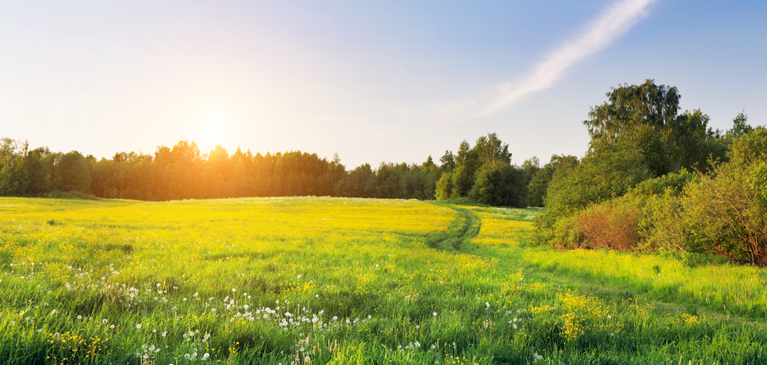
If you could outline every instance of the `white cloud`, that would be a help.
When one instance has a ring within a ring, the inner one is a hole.
[[[520,82],[501,85],[491,99],[475,117],[481,117],[494,113],[506,107],[526,94],[546,89],[563,76],[566,70],[582,59],[605,48],[622,35],[643,18],[648,15],[648,7],[655,0],[623,0],[615,3],[586,27],[585,31],[572,41],[565,44],[557,49],[541,62]]]

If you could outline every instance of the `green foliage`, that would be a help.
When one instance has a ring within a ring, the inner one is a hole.
[[[550,162],[545,165],[541,168],[533,173],[528,182],[528,206],[539,207],[543,206],[546,199],[549,184],[560,165],[563,170],[574,168],[578,165],[578,158],[574,156],[556,155],[552,155]]]
[[[497,162],[492,164],[487,164],[480,168],[476,175],[475,183],[470,194],[471,198],[483,204],[498,206],[526,207],[527,196],[525,181],[525,172],[508,164]]]
[[[547,208],[546,216],[554,219],[571,214],[586,207],[590,204],[599,203],[624,194],[631,188],[643,181],[653,177],[647,166],[643,164],[643,157],[636,146],[626,145],[624,139],[613,142],[605,142],[594,146],[592,152],[581,160],[576,167],[559,169],[550,182],[545,203]]]
[[[453,181],[453,176],[452,172],[444,172],[437,183],[435,196],[436,200],[440,201],[445,200],[452,199],[452,195],[454,190]]]
[[[663,85],[657,85],[650,78],[640,85],[624,85],[613,89],[606,94],[608,101],[597,107],[592,107],[589,113],[589,119],[583,122],[588,128],[592,140],[614,139],[620,136],[633,136],[641,126],[648,126],[655,130],[664,130],[675,120],[679,106],[680,96],[676,87],[670,87]]]
[[[733,120],[733,125],[731,129],[727,131],[727,135],[736,138],[744,135],[753,131],[755,129],[747,123],[747,115],[742,110]]]
[[[46,166],[49,176],[48,178],[50,183],[54,188],[65,191],[77,191],[87,193],[91,191],[91,183],[92,181],[91,172],[85,157],[79,151],[72,151],[66,154],[58,153],[53,153],[49,154],[43,158],[43,162]]]
[[[3,138],[0,147],[0,154],[2,154],[4,161],[0,161],[0,195],[13,196],[29,196],[38,195],[49,190],[50,187],[47,180],[47,171],[40,158],[46,155],[48,149],[41,149],[29,150],[28,142],[24,141],[16,141],[9,138]]]

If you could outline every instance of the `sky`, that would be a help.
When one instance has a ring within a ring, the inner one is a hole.
[[[602,104],[611,88],[624,84],[641,84],[646,79],[679,88],[682,110],[700,109],[711,117],[711,127],[727,130],[736,114],[744,110],[751,126],[767,124],[767,1],[627,0],[565,1],[193,1],[0,1],[0,137],[28,140],[32,147],[47,146],[54,151],[78,151],[107,159],[119,151],[153,154],[158,146],[171,146],[182,140],[196,141],[204,154],[219,144],[231,152],[239,148],[261,154],[300,150],[331,159],[336,152],[347,167],[386,162],[422,163],[431,155],[437,162],[447,149],[455,152],[463,139],[472,143],[482,135],[495,132],[512,153],[512,164],[536,156],[545,164],[552,154],[584,155],[589,139],[583,122],[592,106]]]

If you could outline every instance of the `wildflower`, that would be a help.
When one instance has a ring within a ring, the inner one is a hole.
[[[433,312],[433,316],[436,317],[437,316],[437,312]]]
[[[210,356],[209,353],[205,353],[202,357],[202,360],[207,360],[209,357]]]
[[[248,310],[249,306],[246,304],[245,306],[244,304],[244,309],[247,310]]]
[[[232,292],[236,292],[236,289],[234,288],[233,287]]]
[[[137,324],[136,327],[138,329],[140,329],[142,325],[141,324]]]
[[[489,302],[487,302],[485,303],[487,308],[491,307],[490,306]]]
[[[82,319],[82,317],[83,316],[79,315],[77,317],[78,320]]]
[[[161,333],[162,337],[166,337],[167,333],[167,331],[165,331]]]

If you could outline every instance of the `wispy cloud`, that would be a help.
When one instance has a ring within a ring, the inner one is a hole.
[[[504,84],[499,87],[499,91],[475,117],[481,117],[497,112],[527,94],[546,89],[563,76],[566,70],[582,59],[605,48],[622,35],[648,14],[648,6],[656,0],[623,0],[615,3],[586,27],[584,32],[577,36],[573,41],[566,43],[557,49],[535,67],[521,82]]]

